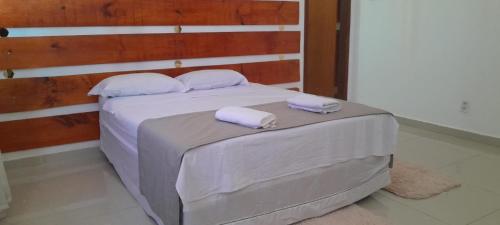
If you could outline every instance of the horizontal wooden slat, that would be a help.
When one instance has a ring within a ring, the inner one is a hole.
[[[0,80],[0,113],[18,112],[56,107],[90,103],[96,102],[96,98],[87,96],[88,91],[99,82],[108,77],[120,74],[139,72],[147,72],[145,71],[134,71],[132,72],[127,72],[96,74],[55,77],[33,78],[8,79]],[[242,64],[185,68],[147,71],[166,74],[174,77],[187,72],[204,69],[230,69],[242,72],[252,82],[267,84],[273,84],[297,82],[300,81],[300,68],[298,59],[286,61],[266,62]]]
[[[232,25],[247,24],[252,25],[275,24],[299,24],[299,6],[298,2],[235,0],[128,0],[113,1],[103,0],[0,0],[0,27],[57,27],[80,26],[132,26],[155,25]]]
[[[79,65],[160,60],[213,57],[273,54],[300,53],[300,32],[237,32],[235,33],[208,33],[186,34],[159,34],[137,35],[112,35],[90,36],[46,37],[12,38],[0,38],[0,69],[13,69]]]
[[[0,122],[0,150],[3,152],[11,152],[28,149],[66,144],[94,140],[99,139],[99,128],[98,124],[99,118],[97,111],[90,113],[86,113],[42,118],[23,120],[4,122]]]
[[[290,61],[270,62],[264,63],[242,64],[242,74],[248,76],[249,81],[268,85],[275,84],[287,83],[296,82],[300,81],[300,60],[288,60]]]

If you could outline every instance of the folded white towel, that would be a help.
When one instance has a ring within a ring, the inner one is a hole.
[[[336,99],[319,96],[308,94],[300,94],[287,100],[288,103],[293,105],[305,107],[310,108],[318,108],[320,109],[329,108],[340,105],[339,101],[336,100]]]
[[[270,128],[276,126],[276,116],[271,113],[265,112],[243,107],[225,107],[218,110],[215,115],[216,119],[222,121],[238,124],[247,127],[256,129],[265,128]]]
[[[335,112],[341,110],[341,106],[340,102],[335,99],[319,96],[308,94],[300,94],[287,100],[290,108],[299,109],[313,112],[322,113],[328,113]]]
[[[328,108],[322,108],[324,109],[316,108],[312,108],[300,106],[295,105],[291,104],[288,104],[290,108],[295,109],[297,109],[312,112],[324,114],[336,112],[341,110],[341,107],[339,103],[339,105]]]

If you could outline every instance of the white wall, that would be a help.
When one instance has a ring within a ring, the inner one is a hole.
[[[350,91],[349,96],[350,100],[384,108],[400,116],[500,138],[500,0],[353,0],[353,19],[351,39]],[[470,110],[466,114],[459,111],[463,100],[470,102]]]

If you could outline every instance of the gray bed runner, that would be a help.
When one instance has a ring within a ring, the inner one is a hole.
[[[233,138],[265,132],[287,129],[341,119],[381,114],[391,114],[385,111],[359,104],[342,102],[342,110],[338,112],[329,114],[320,114],[290,109],[285,101],[248,107],[275,114],[278,118],[277,127],[266,129],[252,129],[229,123],[217,121],[215,117],[215,111],[199,112],[172,116],[163,118],[146,120],[140,124],[138,131],[140,186],[141,193],[148,201],[153,211],[158,215],[165,225],[182,225],[182,203],[176,190],[176,184],[183,156],[189,150],[205,145]]]

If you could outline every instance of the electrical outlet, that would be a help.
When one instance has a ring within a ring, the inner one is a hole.
[[[462,101],[461,107],[460,108],[460,112],[464,113],[468,113],[470,110],[470,105],[468,101]]]

